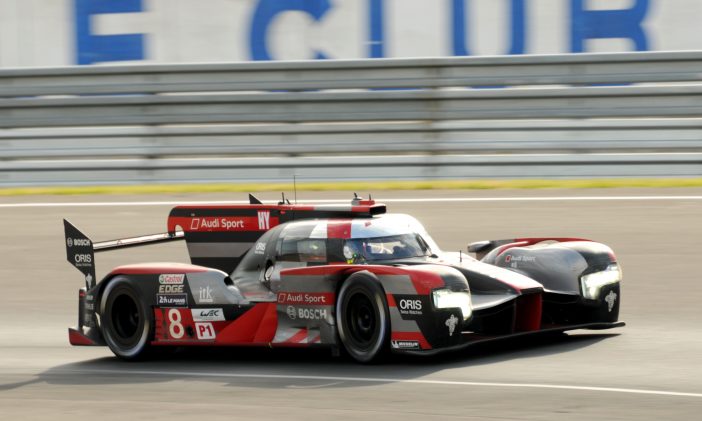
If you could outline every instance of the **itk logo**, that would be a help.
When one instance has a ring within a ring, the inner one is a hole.
[[[208,286],[204,287],[200,287],[199,290],[199,301],[205,303],[212,303],[213,301],[213,296],[212,294],[213,290]]]
[[[270,229],[270,212],[268,211],[258,211],[258,226],[259,230],[266,230]]]
[[[449,336],[452,336],[455,330],[456,326],[458,322],[458,318],[454,315],[452,314],[449,319],[446,320],[445,325],[448,327],[449,331]]]

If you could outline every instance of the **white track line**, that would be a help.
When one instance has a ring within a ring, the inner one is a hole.
[[[136,375],[149,376],[223,378],[275,379],[288,380],[314,380],[336,382],[396,383],[431,385],[481,387],[549,389],[631,394],[702,398],[702,393],[693,393],[658,390],[584,386],[549,384],[518,383],[479,382],[434,380],[426,379],[412,379],[368,377],[323,376],[303,375],[268,374],[244,373],[224,373],[181,371],[126,370],[113,370],[86,369],[82,370],[60,370],[60,372],[80,374]]]
[[[542,197],[476,197],[436,198],[409,198],[379,199],[377,203],[418,203],[461,202],[515,202],[522,201],[527,202],[532,201],[536,202],[541,201],[679,201],[686,200],[695,201],[702,200],[702,196],[544,196]],[[0,203],[0,208],[30,208],[53,207],[107,207],[130,206],[164,206],[187,205],[220,204],[248,204],[248,201],[135,201],[131,202],[63,202],[11,203]],[[301,200],[300,203],[310,204],[325,203],[342,203],[347,204],[351,200],[341,199],[315,199],[313,200]],[[266,204],[274,204],[273,201]]]

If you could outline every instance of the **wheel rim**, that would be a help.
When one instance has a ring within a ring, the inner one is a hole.
[[[123,294],[115,298],[112,307],[111,320],[119,341],[123,343],[131,343],[140,334],[139,329],[141,319],[137,305],[131,297]]]
[[[372,302],[369,297],[364,294],[356,293],[351,296],[348,301],[348,309],[346,319],[346,323],[349,329],[349,333],[352,340],[361,348],[366,348],[372,345],[376,336],[376,332],[378,323],[376,312]]]

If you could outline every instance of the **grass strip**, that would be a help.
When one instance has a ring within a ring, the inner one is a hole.
[[[702,187],[702,178],[634,178],[630,179],[586,179],[564,180],[532,179],[508,180],[459,180],[413,181],[341,182],[297,182],[297,191],[352,191],[411,190],[479,190],[502,189],[577,189],[634,187],[639,188],[661,188]],[[167,184],[84,186],[16,187],[0,188],[0,196],[51,195],[139,194],[215,193],[222,192],[238,192],[293,191],[293,183],[214,183],[212,184]]]

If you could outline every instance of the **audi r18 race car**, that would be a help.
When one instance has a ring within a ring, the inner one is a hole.
[[[463,348],[475,343],[522,335],[578,329],[606,329],[625,325],[618,321],[621,272],[612,249],[602,244],[578,238],[523,238],[472,243],[469,248],[476,258],[460,253],[443,253],[421,224],[410,215],[386,214],[386,206],[356,197],[350,205],[309,206],[286,203],[264,204],[252,195],[248,205],[177,206],[171,210],[165,233],[95,243],[64,219],[67,259],[85,275],[86,287],[79,290],[79,326],[69,329],[69,340],[72,345],[107,345],[116,356],[129,360],[139,359],[162,347],[211,346],[329,347],[336,352],[343,350],[359,362],[369,362],[388,352],[426,354]],[[148,263],[116,267],[96,283],[94,252],[185,239],[191,263]]]

